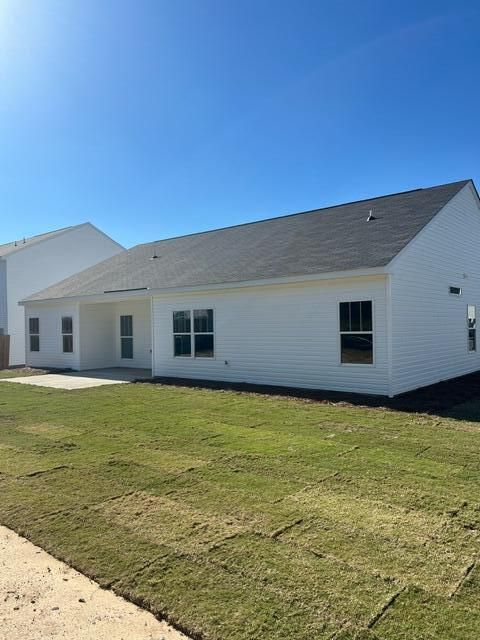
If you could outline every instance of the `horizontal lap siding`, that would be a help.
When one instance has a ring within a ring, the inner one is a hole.
[[[25,308],[26,354],[26,363],[31,366],[36,367],[69,368],[79,369],[79,334],[78,309],[77,305],[71,304],[69,305],[37,305]],[[62,316],[71,316],[73,320],[73,353],[63,353],[62,324]],[[39,318],[40,352],[31,352],[29,348],[29,317]]]
[[[44,241],[24,247],[6,257],[7,267],[8,325],[11,338],[10,364],[24,364],[25,355],[24,310],[17,302],[45,288],[116,254],[121,250],[115,242],[88,224],[74,228]]]
[[[80,304],[81,332],[81,356],[80,369],[89,369],[111,367],[151,368],[151,303],[149,298],[148,300],[110,303]],[[133,315],[133,359],[122,359],[120,347],[120,315]]]
[[[112,330],[115,335],[115,360],[116,366],[140,368],[146,368],[150,369],[152,365],[151,344],[151,299],[138,301],[128,301],[116,303],[114,312],[115,318]],[[132,315],[133,319],[133,359],[122,359],[120,347],[120,315]]]
[[[27,362],[31,366],[50,367],[61,367],[85,370],[98,368],[117,367],[151,368],[151,300],[147,300],[73,305],[54,304],[26,305],[26,316]],[[133,359],[121,359],[120,354],[120,315],[133,315]],[[61,317],[69,315],[73,316],[74,346],[74,354],[63,354],[61,327]],[[29,317],[38,317],[40,325],[40,352],[29,352],[28,319]]]
[[[477,308],[477,321],[480,321],[480,263],[478,258],[480,242],[480,212],[470,186],[467,185],[397,259],[392,265],[392,385],[395,394],[475,371],[480,368],[480,351],[469,353],[467,349],[467,304],[475,304]],[[459,298],[448,294],[448,286],[460,286],[463,291]]]
[[[115,323],[114,305],[110,304],[83,304],[79,307],[81,332],[80,339],[80,369],[89,369],[102,368],[116,366],[114,329]]]
[[[1,260],[0,261],[0,329],[3,329],[3,333],[7,333],[8,322],[7,321],[8,314],[7,313],[7,293],[6,270],[6,262]]]
[[[154,298],[154,374],[159,375],[209,379],[383,394],[388,394],[388,371],[387,367],[385,285],[384,278],[359,278],[354,280],[323,281],[312,284],[271,287],[255,287],[187,296],[163,296]],[[344,300],[374,300],[376,366],[341,366],[339,360],[338,302]],[[173,358],[172,312],[190,308],[215,308],[215,359]]]

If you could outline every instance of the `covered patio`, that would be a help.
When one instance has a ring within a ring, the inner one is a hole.
[[[151,299],[146,299],[91,303],[80,303],[79,308],[79,364],[78,369],[82,371],[87,370],[104,368],[115,369],[119,368],[151,369],[152,363]]]

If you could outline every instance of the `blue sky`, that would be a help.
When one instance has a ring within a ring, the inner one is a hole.
[[[245,0],[0,0],[0,242],[89,220],[126,245],[423,186],[472,177],[480,184],[480,43],[478,2]]]

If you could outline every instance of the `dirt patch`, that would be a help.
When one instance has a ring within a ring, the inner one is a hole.
[[[49,369],[35,368],[27,366],[21,366],[17,367],[10,367],[7,369],[0,370],[0,379],[5,378],[11,378],[32,376],[49,374],[54,373],[64,372],[66,370],[58,369]]]
[[[480,399],[480,371],[474,373],[435,384],[391,398],[384,396],[378,396],[330,391],[240,383],[231,383],[220,381],[206,381],[194,379],[163,377],[158,377],[138,382],[195,388],[236,391],[241,393],[258,394],[273,396],[298,398],[321,403],[385,408],[399,411],[427,413],[437,415],[447,415],[454,407]]]

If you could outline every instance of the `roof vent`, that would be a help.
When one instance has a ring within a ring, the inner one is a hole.
[[[376,220],[376,218],[373,214],[373,210],[369,210],[369,214],[367,218],[367,222],[369,222],[375,220]]]
[[[154,248],[153,254],[150,258],[150,260],[154,260],[159,258],[159,256],[157,254],[156,248]]]

